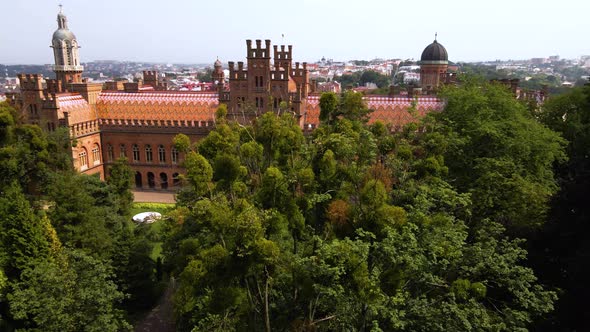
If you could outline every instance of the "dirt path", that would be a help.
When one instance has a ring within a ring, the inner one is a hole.
[[[137,323],[134,332],[175,332],[175,327],[173,313],[172,295],[176,286],[176,282],[174,278],[171,278],[167,289],[158,303],[145,318]]]
[[[163,203],[176,203],[175,198],[173,193],[160,192],[140,191],[132,191],[134,196],[134,202],[140,202]]]

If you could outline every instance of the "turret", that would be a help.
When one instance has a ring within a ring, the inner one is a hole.
[[[51,47],[53,47],[55,64],[53,68],[56,74],[56,78],[60,85],[58,90],[61,92],[66,91],[68,83],[78,83],[82,82],[82,78],[83,66],[81,66],[79,54],[79,46],[76,37],[68,28],[67,19],[60,6],[60,11],[57,16],[58,29],[53,34]]]
[[[444,46],[438,42],[435,34],[435,38],[434,42],[427,46],[422,53],[420,63],[420,79],[422,88],[426,90],[427,93],[435,92],[440,85],[446,82],[447,71],[448,67],[448,54]]]

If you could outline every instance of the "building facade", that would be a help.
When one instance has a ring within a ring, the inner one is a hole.
[[[194,142],[206,136],[215,127],[215,111],[221,103],[226,104],[229,118],[246,125],[265,112],[289,112],[298,119],[303,131],[314,130],[319,124],[319,93],[310,82],[306,63],[293,62],[293,45],[272,45],[270,40],[246,40],[246,62],[229,62],[229,78],[224,76],[222,63],[217,58],[212,75],[215,91],[189,92],[169,91],[157,71],[144,71],[142,82],[108,82],[104,84],[91,83],[82,78],[83,69],[78,52],[79,45],[75,36],[68,28],[66,16],[60,11],[57,17],[58,29],[53,33],[52,43],[56,78],[44,80],[40,75],[19,75],[21,93],[7,94],[7,99],[14,105],[19,107],[27,123],[36,124],[49,131],[62,127],[68,128],[70,136],[76,144],[71,150],[75,168],[84,174],[95,174],[104,180],[110,166],[118,157],[125,157],[135,172],[135,186],[140,189],[172,190],[179,185],[178,177],[183,171],[181,164],[184,156],[173,147],[173,137],[180,133],[186,134]],[[444,103],[435,96],[415,93],[408,95],[395,95],[392,88],[390,95],[372,95],[364,97],[367,105],[372,110],[370,122],[381,121],[397,129],[428,112],[442,109]],[[447,52],[436,40],[423,51],[422,62],[424,67],[422,84],[428,87],[428,92],[435,91],[446,68]],[[413,106],[416,112],[407,112]]]

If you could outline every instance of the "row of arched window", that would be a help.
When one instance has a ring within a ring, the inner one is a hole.
[[[78,155],[78,164],[81,171],[88,169],[89,165],[89,156],[86,147],[81,147],[79,152]],[[93,145],[92,152],[92,161],[93,165],[99,165],[101,162],[100,146],[96,143]]]
[[[147,184],[147,188],[154,189],[158,187],[156,180],[158,177],[158,184],[161,189],[168,189],[172,184],[172,187],[179,187],[180,183],[179,173],[172,173],[172,183],[169,183],[169,177],[167,173],[161,172],[157,178],[157,173],[150,172],[144,173],[147,177],[147,183],[142,182],[144,181],[143,174],[138,171],[135,174],[135,184],[136,188],[143,188]]]
[[[131,161],[135,163],[141,162],[152,163],[154,162],[154,155],[156,153],[157,161],[162,164],[167,162],[168,155],[172,164],[178,164],[179,160],[179,151],[174,147],[171,148],[169,154],[165,146],[160,144],[155,151],[150,144],[145,144],[142,149],[138,144],[132,144],[131,151]],[[110,162],[119,157],[129,158],[127,152],[127,148],[125,144],[120,144],[118,151],[115,151],[115,147],[111,144],[107,144],[107,160]]]

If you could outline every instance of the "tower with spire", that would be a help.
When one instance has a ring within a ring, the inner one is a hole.
[[[57,16],[58,29],[53,34],[51,47],[53,48],[55,64],[53,68],[58,82],[58,88],[60,92],[66,92],[68,83],[78,83],[82,82],[82,78],[83,66],[81,66],[79,55],[79,46],[76,38],[73,32],[68,29],[67,18],[63,12],[61,4],[60,6],[60,10]]]

